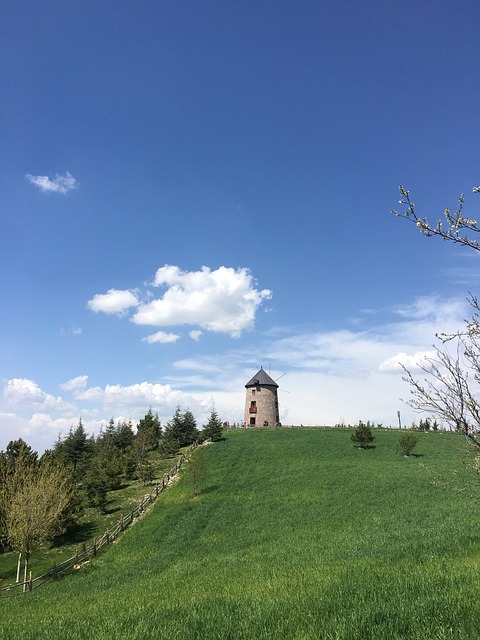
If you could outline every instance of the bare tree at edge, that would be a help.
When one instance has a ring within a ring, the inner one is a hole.
[[[435,347],[435,355],[425,358],[419,366],[425,377],[421,380],[416,379],[408,369],[403,367],[405,374],[403,378],[410,386],[411,399],[406,402],[414,409],[437,416],[452,428],[468,437],[480,449],[480,438],[476,435],[480,430],[480,406],[477,396],[478,391],[476,387],[480,382],[480,307],[476,297],[470,294],[468,301],[472,308],[472,315],[470,319],[465,320],[464,327],[453,334],[440,333],[435,336],[441,344]],[[400,185],[400,203],[407,208],[402,212],[392,210],[393,214],[415,224],[422,234],[428,237],[435,236],[480,252],[480,240],[476,238],[480,231],[476,220],[468,217],[464,214],[464,193],[459,198],[457,211],[452,212],[448,209],[444,209],[444,219],[431,224],[427,218],[419,215],[407,189]],[[480,187],[473,187],[473,193],[480,193]]]

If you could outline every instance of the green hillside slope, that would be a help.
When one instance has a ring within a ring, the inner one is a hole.
[[[209,472],[202,493],[195,498],[186,477],[160,497],[152,511],[126,532],[121,540],[78,573],[23,596],[0,600],[0,638],[5,640],[134,639],[255,639],[414,639],[455,638],[478,640],[480,625],[480,538],[476,477],[469,466],[464,440],[452,434],[420,433],[415,458],[405,459],[397,448],[398,432],[375,431],[375,448],[363,451],[352,447],[349,430],[281,429],[228,433],[225,441],[205,448]]]

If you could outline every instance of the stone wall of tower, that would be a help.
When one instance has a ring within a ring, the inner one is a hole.
[[[247,426],[276,426],[279,422],[279,410],[277,388],[269,385],[258,385],[257,387],[246,387],[246,399],[245,406],[244,421]]]

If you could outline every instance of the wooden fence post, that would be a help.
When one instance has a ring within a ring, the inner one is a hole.
[[[123,533],[124,530],[124,525],[123,514],[121,514],[120,519],[120,528]]]
[[[93,545],[93,556],[96,556],[97,551],[97,547],[96,538],[94,538]]]
[[[31,592],[33,589],[32,572],[31,570],[29,573],[29,591]]]

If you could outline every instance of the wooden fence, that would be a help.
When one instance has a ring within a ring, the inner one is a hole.
[[[0,578],[0,598],[12,596],[31,591],[51,580],[75,568],[79,568],[81,564],[93,557],[104,547],[111,543],[137,518],[143,513],[148,505],[153,502],[166,487],[170,481],[177,473],[190,452],[198,446],[195,442],[187,451],[182,454],[169,472],[163,477],[161,482],[157,483],[152,492],[144,496],[140,503],[127,514],[121,515],[118,523],[99,538],[95,538],[91,543],[83,544],[72,557],[60,563],[56,564],[47,572],[33,579],[31,571],[29,580],[9,585],[3,587]]]

